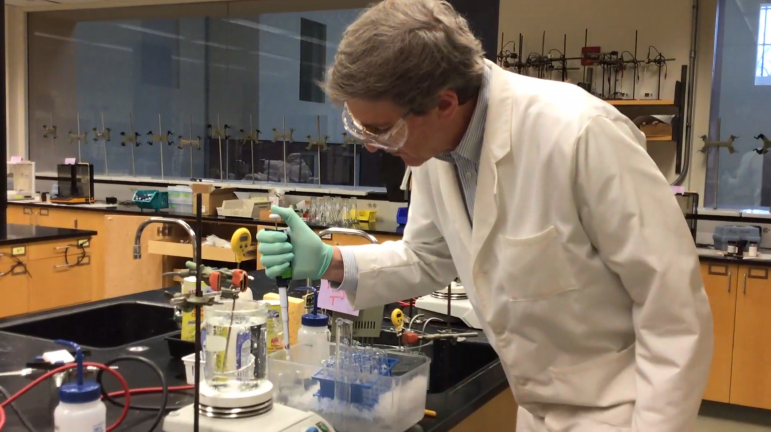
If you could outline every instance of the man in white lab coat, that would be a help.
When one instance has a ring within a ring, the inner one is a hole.
[[[686,432],[692,429],[706,384],[712,352],[712,319],[694,244],[668,183],[645,151],[645,136],[613,107],[573,85],[512,74],[483,59],[482,46],[447,2],[436,0],[386,0],[368,9],[345,33],[324,86],[331,100],[344,104],[343,122],[349,134],[365,142],[369,149],[380,148],[400,156],[413,170],[413,199],[403,240],[379,245],[334,248],[325,244],[289,210],[279,209],[292,231],[291,245],[282,233],[259,232],[261,257],[269,276],[276,276],[291,264],[295,278],[324,278],[341,283],[357,310],[433,292],[460,275],[484,330],[499,355],[520,408],[517,432]]]

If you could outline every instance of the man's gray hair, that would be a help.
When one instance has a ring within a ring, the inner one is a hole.
[[[485,67],[481,43],[473,34],[465,18],[458,14],[448,2],[443,0],[384,0],[368,8],[345,32],[337,52],[333,66],[329,68],[325,83],[321,83],[331,101],[339,104],[351,99],[374,100],[389,100],[415,114],[422,114],[436,106],[438,93],[446,88],[457,91],[460,103],[464,103],[475,95],[482,83]]]

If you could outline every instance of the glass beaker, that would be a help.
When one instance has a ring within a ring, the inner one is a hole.
[[[205,338],[204,342],[205,360],[204,375],[206,384],[222,393],[248,391],[258,388],[263,381],[267,379],[267,327],[268,305],[265,301],[237,300],[205,307]]]

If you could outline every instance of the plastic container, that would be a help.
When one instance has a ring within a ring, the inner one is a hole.
[[[193,207],[193,196],[191,187],[187,186],[168,186],[168,200],[170,204],[175,204]]]
[[[280,350],[284,348],[283,324],[281,318],[281,308],[279,300],[266,300],[269,306],[268,315],[268,322],[267,326],[268,332],[268,352],[269,354]]]
[[[331,333],[328,327],[329,323],[329,318],[326,314],[319,313],[317,304],[318,296],[317,290],[313,287],[308,287],[313,293],[313,307],[310,313],[303,315],[301,319],[301,326],[298,332],[297,345],[301,345],[307,348],[301,351],[302,357],[294,358],[293,360],[304,364],[315,365],[320,365],[325,361],[329,359],[329,350],[328,346],[330,341]],[[298,290],[304,291],[308,288],[303,287]]]
[[[714,248],[717,250],[727,251],[729,242],[733,242],[746,241],[750,243],[754,242],[759,244],[761,239],[759,227],[753,226],[742,226],[724,225],[716,227],[713,236]],[[748,251],[746,247],[744,251]]]
[[[204,372],[206,383],[211,387],[216,388],[220,394],[235,393],[260,387],[267,375],[267,323],[268,305],[261,301],[236,300],[238,301],[225,301],[205,308],[205,338],[203,344],[206,362]],[[243,369],[253,368],[251,373],[244,374]]]
[[[100,399],[101,397],[98,385],[94,383],[97,387],[95,399],[88,402],[68,403],[62,400],[55,410],[54,413],[55,431],[61,432],[106,431],[106,408]]]
[[[184,364],[187,384],[192,385],[195,383],[195,354],[193,353],[181,358]],[[253,357],[251,357],[249,365],[239,372],[243,380],[248,380],[254,372],[254,364]],[[201,367],[204,368],[206,363],[205,358],[205,353],[202,353],[201,360]]]
[[[396,220],[399,226],[400,225],[406,225],[408,220],[408,207],[399,207],[397,211]]]
[[[429,379],[430,359],[424,356],[393,352],[388,352],[388,358],[393,360],[394,366],[388,372],[391,376],[367,376],[366,385],[350,389],[351,399],[357,399],[367,403],[356,403],[321,396],[322,388],[323,369],[329,369],[319,365],[309,365],[287,360],[282,350],[269,356],[269,379],[274,385],[274,402],[302,410],[315,412],[329,421],[338,432],[359,432],[364,430],[373,432],[398,431],[406,430],[423,420]],[[348,382],[356,382],[361,379],[361,375],[354,372],[343,372],[342,379]],[[311,354],[303,352],[306,346],[297,345],[292,348],[292,359]],[[330,356],[334,351],[334,344],[328,344]]]
[[[99,384],[93,381],[83,381],[83,352],[77,344],[63,341],[56,341],[57,343],[75,348],[76,352],[77,374],[77,382],[65,384],[60,388],[59,396],[60,402],[54,411],[54,422],[56,432],[106,431],[106,407],[101,401],[101,388]]]
[[[195,309],[190,309],[192,310],[182,312],[181,333],[181,339],[185,341],[192,342],[195,340],[195,327],[196,323],[195,316]],[[195,292],[196,280],[196,276],[187,276],[181,285],[181,293],[183,294]],[[201,288],[204,293],[212,291],[211,289],[205,282],[201,281]],[[205,322],[205,307],[201,312],[202,322]]]
[[[193,206],[191,205],[183,205],[175,203],[169,203],[169,211],[173,213],[186,214],[186,215],[193,214]]]

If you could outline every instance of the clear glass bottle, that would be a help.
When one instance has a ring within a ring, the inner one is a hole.
[[[265,301],[238,300],[225,302],[205,308],[205,339],[203,343],[205,354],[204,376],[206,384],[221,393],[249,391],[257,388],[267,380],[267,327],[268,305]]]

